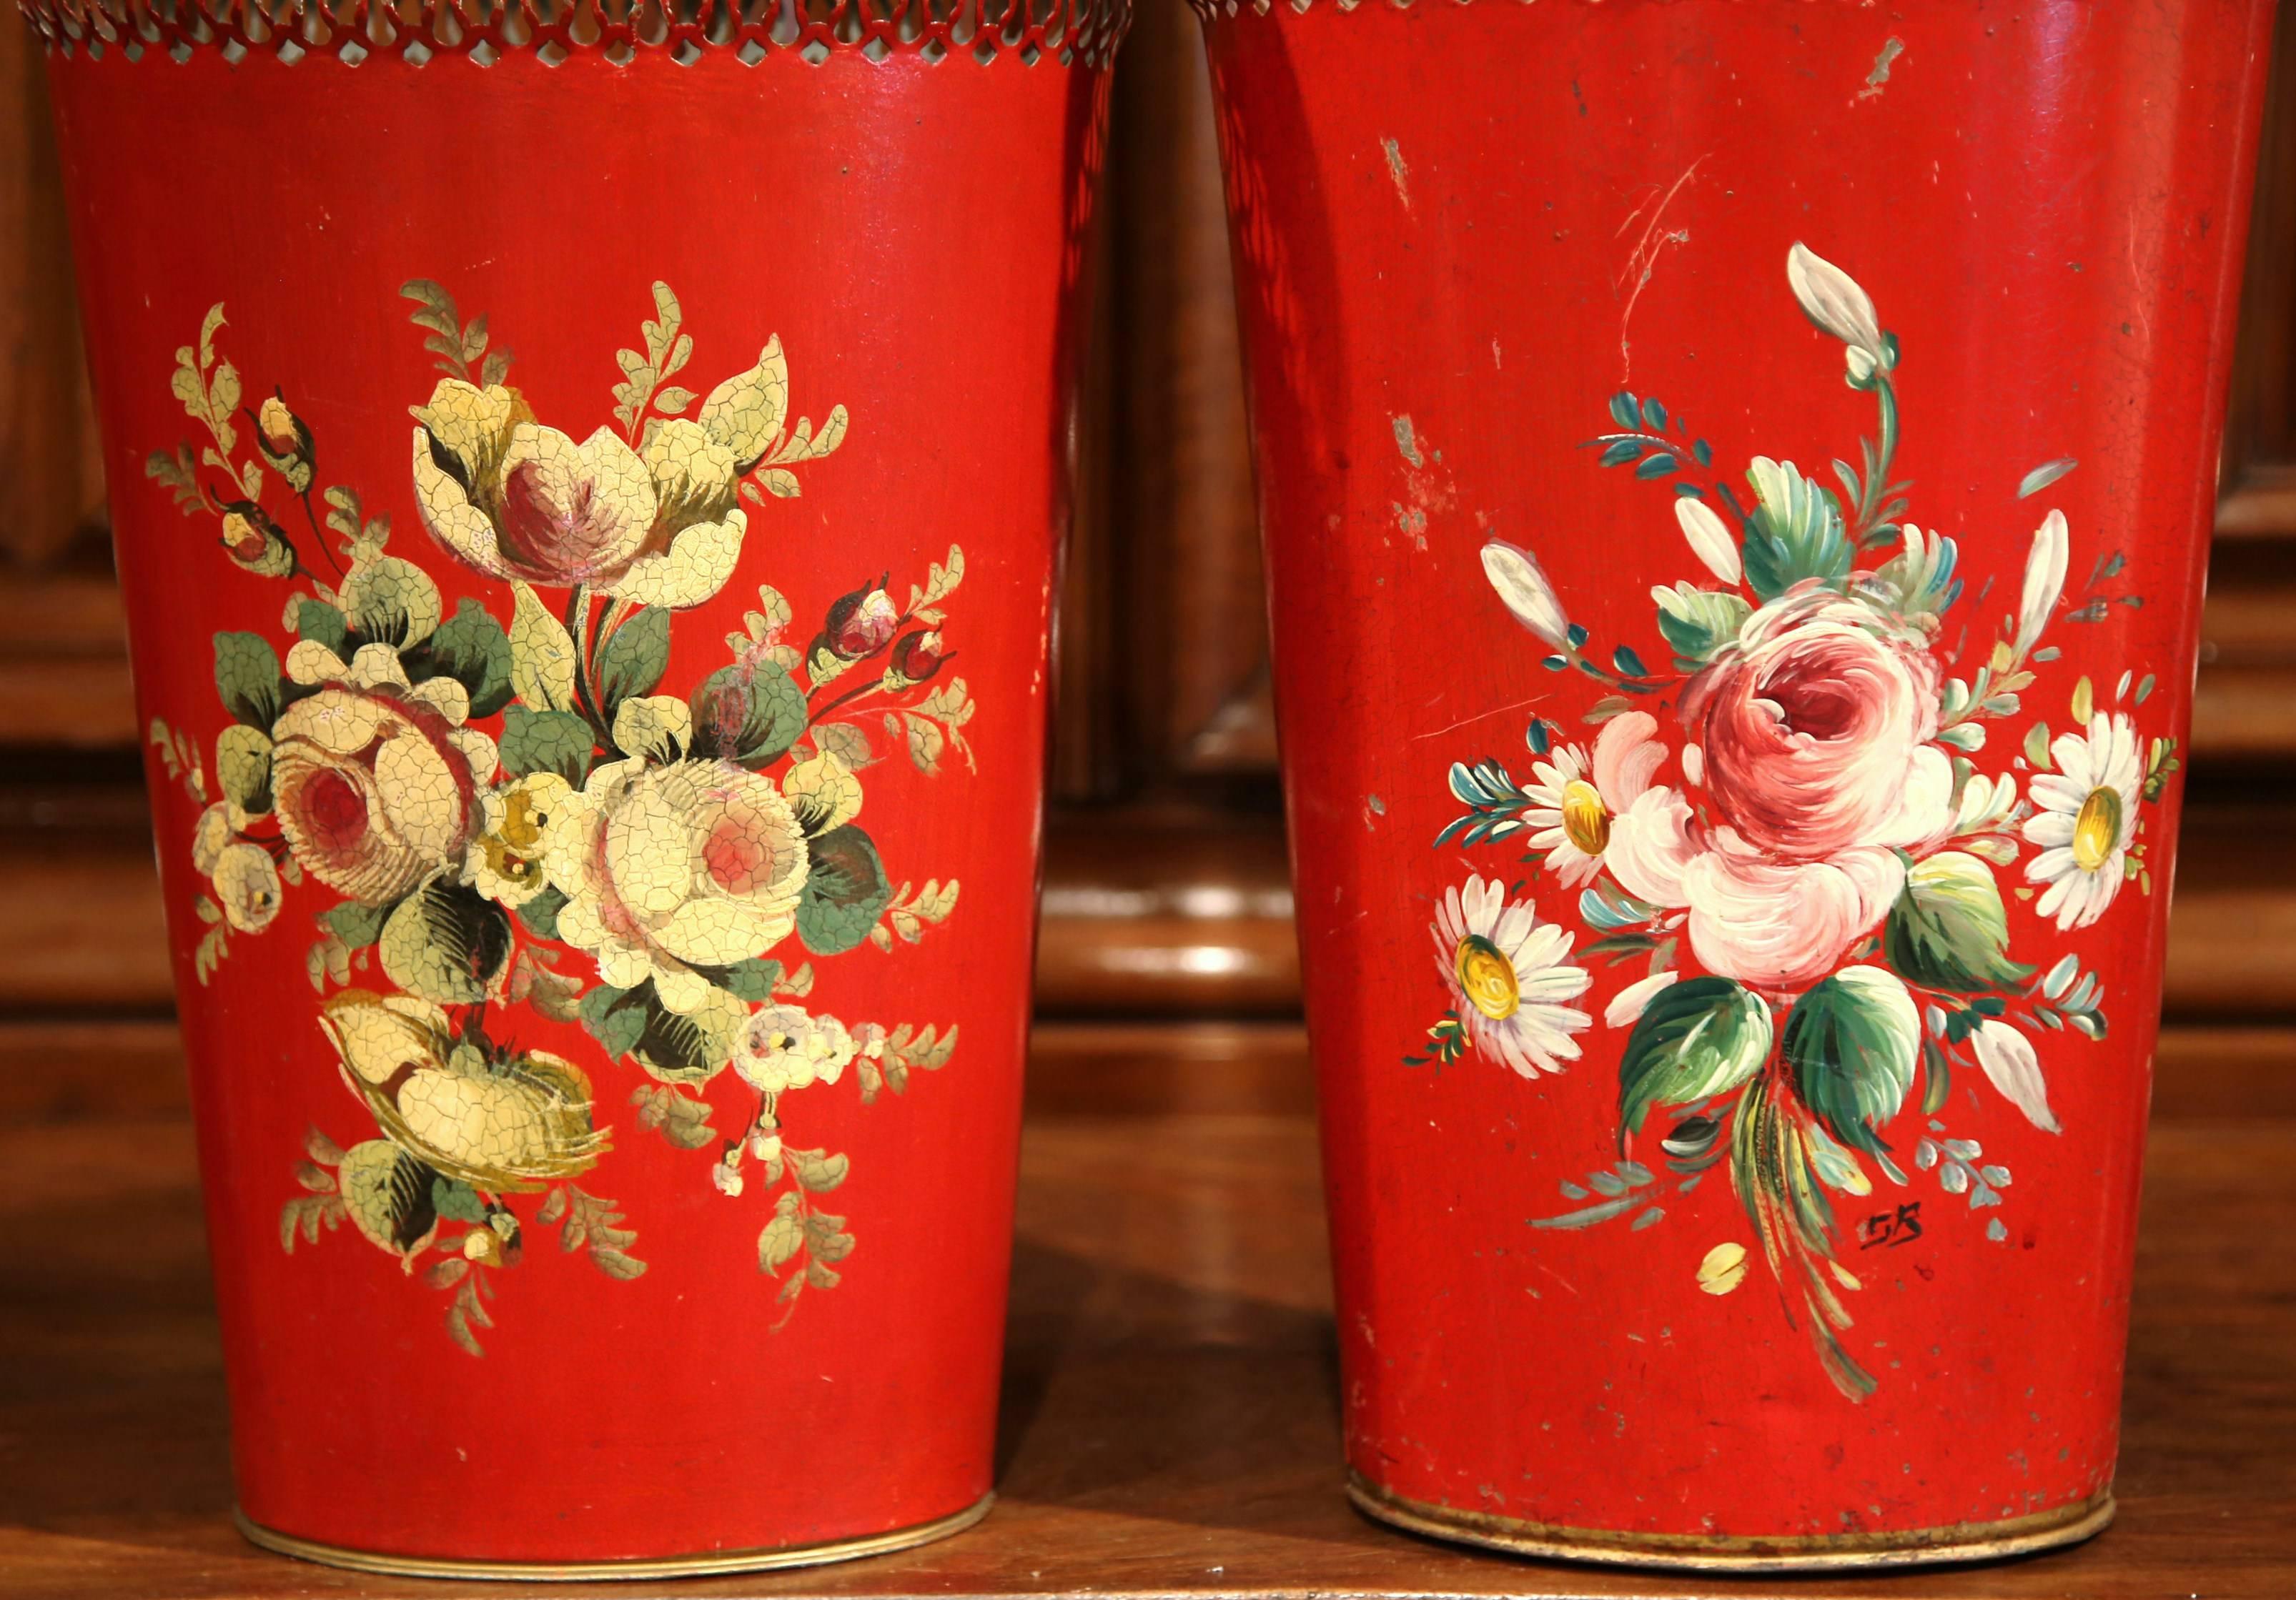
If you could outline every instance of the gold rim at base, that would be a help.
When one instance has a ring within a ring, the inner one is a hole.
[[[243,1537],[265,1549],[316,1563],[390,1576],[502,1581],[580,1581],[680,1578],[784,1569],[859,1559],[909,1549],[961,1532],[985,1518],[996,1498],[992,1492],[957,1513],[926,1523],[872,1536],[801,1546],[709,1552],[668,1557],[557,1563],[478,1561],[386,1554],[352,1549],[283,1533],[258,1525],[235,1506],[233,1518]]]
[[[1523,1521],[1419,1502],[1380,1488],[1351,1471],[1346,1490],[1357,1509],[1378,1520],[1417,1534],[1535,1557],[1636,1567],[1751,1572],[1892,1567],[1996,1560],[2077,1543],[2100,1533],[2112,1521],[2116,1508],[2110,1489],[2070,1506],[2016,1518],[1898,1532],[1758,1538],[1622,1532]]]

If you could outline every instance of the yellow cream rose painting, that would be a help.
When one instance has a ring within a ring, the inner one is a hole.
[[[306,968],[321,1001],[313,1057],[337,1073],[364,1135],[344,1144],[314,1126],[279,1222],[288,1252],[344,1223],[446,1300],[448,1334],[475,1356],[501,1272],[542,1229],[617,1280],[644,1273],[627,1217],[594,1186],[615,1146],[610,1105],[682,1151],[709,1151],[709,1183],[762,1207],[757,1260],[783,1303],[837,1285],[855,1235],[818,1203],[848,1176],[845,1155],[791,1145],[791,1096],[850,1077],[865,1103],[949,1060],[956,1028],[846,1021],[808,1008],[814,960],[918,941],[955,910],[957,880],[895,884],[863,821],[865,771],[888,755],[927,775],[972,755],[963,731],[974,710],[943,633],[964,558],[954,546],[898,600],[888,574],[837,599],[808,640],[779,592],[762,587],[722,664],[684,693],[664,690],[675,616],[721,594],[751,529],[842,444],[847,412],[791,421],[790,369],[778,339],[703,395],[678,384],[694,350],[675,294],[660,283],[637,348],[620,350],[613,420],[578,438],[538,420],[479,317],[466,322],[443,287],[419,280],[404,290],[443,377],[410,414],[412,500],[426,535],[493,588],[454,608],[350,486],[321,486],[321,445],[282,391],[248,404],[239,371],[216,351],[223,306],[177,354],[172,388],[205,438],[152,453],[146,467],[244,571],[287,585],[279,638],[228,631],[214,636],[216,684],[226,715],[209,763],[191,733],[155,720],[151,735],[166,770],[202,805],[188,854],[205,880],[193,971],[206,984],[242,937],[272,935],[291,889],[317,899]],[[518,1012],[583,1027],[596,1050],[587,1064],[512,1041]],[[701,1090],[730,1067],[749,1110],[730,1131]],[[627,1096],[599,1081],[634,1067]]]

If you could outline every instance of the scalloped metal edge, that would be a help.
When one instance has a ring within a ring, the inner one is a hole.
[[[619,63],[657,51],[685,66],[725,53],[749,66],[788,54],[815,64],[851,52],[874,61],[901,53],[936,61],[963,53],[985,65],[1000,56],[1095,68],[1108,66],[1130,20],[1128,0],[16,0],[19,12],[51,52],[98,59],[115,51],[131,61],[155,55],[180,62],[210,49],[234,62],[261,52],[291,62],[325,55],[354,66],[375,56],[394,56],[418,66],[440,54],[462,54],[484,66],[521,52],[553,66],[578,53],[600,53]]]
[[[1315,8],[1320,0],[1187,0],[1190,6],[1207,26],[1217,21],[1239,18],[1245,15],[1265,16],[1283,12],[1302,14]],[[1341,12],[1349,12],[1372,4],[1374,0],[1329,0]],[[1416,4],[1437,4],[1439,0],[1386,0],[1391,9],[1406,10]],[[1449,0],[1454,6],[1465,6],[1472,0]],[[1536,0],[1515,0],[1516,4],[1527,6],[1536,4]]]

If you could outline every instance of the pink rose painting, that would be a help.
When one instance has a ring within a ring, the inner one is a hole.
[[[1632,1157],[1563,1188],[1577,1208],[1539,1221],[1549,1228],[1653,1224],[1712,1167],[1725,1166],[1780,1286],[1839,1388],[1856,1400],[1875,1384],[1841,1343],[1855,1280],[1837,1262],[1832,1198],[1913,1181],[1881,1131],[1910,1108],[1929,1119],[1909,1158],[1976,1211],[1999,1206],[2012,1175],[1939,1122],[1955,1072],[1973,1071],[2037,1127],[2054,1133],[2046,1057],[2105,1031],[2099,983],[2070,955],[2012,958],[2005,890],[2062,932],[2095,923],[2128,886],[2150,894],[2142,818],[2177,768],[2174,740],[2142,732],[2153,677],[2126,673],[2106,701],[2086,677],[2068,688],[2071,726],[2055,733],[2026,706],[2058,651],[2045,641],[2053,623],[2103,612],[2102,596],[2065,597],[2070,529],[2059,510],[2038,515],[2011,613],[1988,646],[1981,617],[1950,616],[1964,597],[1956,541],[1904,521],[1906,485],[1894,483],[1899,350],[1856,279],[1797,243],[1787,276],[1804,315],[1844,344],[1846,382],[1875,398],[1880,420],[1856,467],[1833,462],[1836,491],[1787,461],[1755,457],[1740,489],[1712,471],[1712,450],[1654,399],[1615,395],[1598,461],[1672,487],[1673,511],[1699,575],[1651,589],[1670,670],[1653,670],[1625,643],[1601,657],[1532,551],[1494,540],[1480,553],[1490,586],[1555,673],[1578,673],[1606,687],[1578,734],[1543,716],[1529,722],[1526,778],[1496,759],[1451,766],[1448,787],[1464,808],[1437,845],[1521,850],[1529,879],[1505,861],[1440,892],[1431,929],[1450,1005],[1409,1065],[1476,1058],[1528,1077],[1567,1069],[1593,1028],[1620,1031],[1620,1150],[1654,1124],[1664,1176]],[[1582,1008],[1597,960],[1643,968],[1596,1016]],[[2019,498],[2038,494],[2075,466],[2060,460],[2029,473]],[[1728,1294],[1744,1273],[1718,1268],[1701,1285]],[[2121,567],[2103,557],[2090,588]]]

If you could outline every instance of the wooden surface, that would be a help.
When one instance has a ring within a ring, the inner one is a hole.
[[[1082,1594],[1669,1596],[1777,1594],[1784,1585],[1531,1564],[1457,1552],[1375,1527],[1340,1498],[1332,1328],[1312,1129],[1304,1117],[1182,1116],[1042,1120],[1026,1139],[996,1511],[977,1531],[910,1555],[794,1574],[678,1584],[676,1595]],[[351,1577],[258,1554],[231,1531],[223,1405],[185,1127],[173,1121],[75,1123],[0,1132],[0,1595],[28,1600],[448,1594],[454,1587]],[[2296,1180],[2287,1122],[2159,1126],[2144,1213],[2118,1526],[2091,1546],[2003,1566],[1794,1581],[1795,1596],[2062,1596],[2281,1600],[2296,1591]]]

